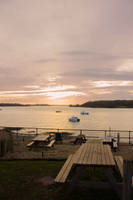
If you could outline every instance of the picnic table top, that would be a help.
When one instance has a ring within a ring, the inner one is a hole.
[[[79,149],[76,152],[74,156],[74,159],[73,164],[78,165],[98,166],[103,166],[110,167],[115,166],[115,163],[111,149],[109,145],[104,145],[101,143],[88,143],[88,142],[86,143],[81,145]]]
[[[36,136],[33,140],[34,141],[46,141],[49,137],[49,135],[38,135],[40,136]]]

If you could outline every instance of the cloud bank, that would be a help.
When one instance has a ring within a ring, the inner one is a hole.
[[[132,41],[133,29],[133,1],[129,0],[114,0],[110,1],[104,0],[99,1],[95,0],[75,0],[71,1],[59,0],[54,1],[52,0],[30,0],[26,1],[14,0],[8,0],[4,1],[0,1],[0,79],[0,102],[38,103],[62,104],[81,103],[91,100],[114,99],[133,99],[133,45]],[[48,88],[57,88],[53,91],[40,91]],[[61,89],[64,85],[66,88]]]

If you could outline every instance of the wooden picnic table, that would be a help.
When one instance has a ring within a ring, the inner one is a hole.
[[[27,146],[30,150],[32,147],[43,147],[47,145],[48,145],[48,144],[50,141],[50,136],[48,135],[40,135],[36,136],[34,139],[33,137],[32,143],[31,141],[28,145],[27,143]]]
[[[49,140],[47,139],[51,136],[47,135],[38,135],[40,136],[36,136],[33,140],[33,141],[37,141],[40,142],[38,141],[43,142],[47,140]]]
[[[73,189],[74,186],[79,185],[84,187],[99,188],[108,188],[111,186],[112,189],[116,192],[120,199],[125,200],[130,200],[132,199],[131,195],[132,191],[131,187],[132,185],[132,165],[133,161],[122,161],[122,165],[117,158],[113,156],[110,145],[103,145],[102,140],[98,140],[94,139],[96,140],[87,140],[87,142],[86,143],[81,145],[79,149],[73,154],[69,155],[68,159],[66,161],[55,179],[56,184],[57,183],[64,183],[66,182],[72,167],[79,168],[78,170],[74,170],[75,173],[70,182],[70,184],[65,196],[68,200],[68,195],[70,194]],[[98,182],[89,182],[85,183],[79,182],[80,178],[86,169],[88,167],[102,167],[107,178],[108,179],[108,183]],[[117,183],[116,179],[112,173],[114,168],[115,168],[116,170],[117,164],[120,169],[120,171],[123,177],[123,183]],[[116,162],[114,160],[115,158]]]
[[[113,169],[116,165],[114,159],[111,149],[109,145],[103,145],[101,141],[99,139],[96,143],[96,139],[94,143],[91,140],[90,144],[88,140],[87,143],[81,145],[79,149],[75,152],[75,154],[70,155],[67,160],[63,167],[60,171],[55,180],[55,182],[62,183],[66,181],[69,174],[73,166],[76,168],[79,168],[79,170],[75,170],[75,174],[70,183],[67,193],[67,195],[70,194],[70,193],[75,185],[78,185],[78,182],[80,178],[88,166],[89,167],[102,167],[104,170],[105,175],[107,176],[108,180],[109,183],[105,183],[99,182],[101,183],[94,183],[96,184],[90,182],[88,186],[92,187],[92,185],[97,187],[101,187],[102,185],[107,186],[105,185],[109,186],[110,185],[114,191],[116,191],[119,197],[121,195],[114,176],[113,175],[110,169],[111,168]]]

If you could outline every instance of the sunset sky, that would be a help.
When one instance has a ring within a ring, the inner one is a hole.
[[[87,101],[98,100],[133,99],[133,0],[44,0],[0,0],[0,102],[15,103],[29,103],[64,104],[79,104]]]

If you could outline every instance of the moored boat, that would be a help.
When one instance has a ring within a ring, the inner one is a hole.
[[[72,122],[79,122],[81,120],[77,117],[73,116],[70,118],[69,117],[69,121]]]
[[[90,113],[86,111],[82,111],[80,114],[84,115],[88,115]]]

